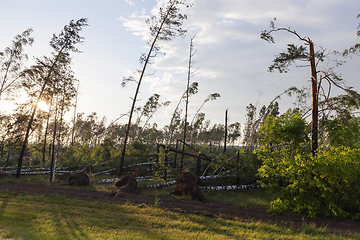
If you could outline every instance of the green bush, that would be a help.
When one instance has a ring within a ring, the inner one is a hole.
[[[333,120],[328,120],[326,123],[326,127],[328,134],[328,140],[331,146],[348,146],[353,148],[355,147],[359,147],[360,131],[360,118],[342,119],[338,118]]]
[[[275,212],[280,212],[291,211],[298,213],[305,214],[310,217],[325,216],[351,217],[355,219],[360,219],[360,149],[340,146],[319,150],[313,157],[309,152],[310,143],[306,137],[305,131],[306,125],[299,115],[287,113],[279,117],[270,117],[265,121],[264,125],[260,130],[260,149],[256,150],[256,153],[263,162],[258,174],[261,178],[261,182],[262,186],[271,190],[279,197],[271,203],[270,211]]]

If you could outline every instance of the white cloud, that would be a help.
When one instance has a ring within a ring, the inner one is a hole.
[[[138,12],[135,12],[128,18],[121,16],[116,19],[119,20],[123,21],[123,25],[128,31],[132,31],[134,35],[139,36],[144,40],[147,40],[149,36],[149,31],[148,27],[145,22],[145,20],[149,18],[149,17],[143,10],[140,16]]]
[[[134,2],[131,0],[125,0],[129,5],[134,6]]]
[[[178,94],[178,87],[180,87],[178,81],[174,78],[172,74],[168,72],[164,72],[162,76],[160,77],[151,77],[145,78],[145,80],[149,85],[150,83],[149,91],[150,93],[154,92],[166,97],[173,96]]]
[[[352,19],[355,23],[356,11],[353,7],[355,0],[344,1],[340,0],[322,1],[307,0],[301,1],[279,0],[275,1],[265,0],[221,0],[193,0],[194,6],[184,11],[188,15],[188,19],[184,22],[184,29],[188,29],[188,35],[186,39],[177,39],[170,42],[163,43],[162,51],[166,54],[157,58],[152,66],[160,73],[167,71],[160,77],[153,77],[147,81],[150,85],[149,92],[155,92],[174,101],[185,87],[180,83],[186,75],[190,37],[196,34],[194,46],[197,51],[194,57],[194,67],[199,69],[191,81],[199,81],[199,94],[206,95],[218,91],[223,97],[214,104],[215,108],[225,109],[229,108],[244,111],[247,104],[256,102],[259,97],[259,92],[262,92],[259,105],[266,104],[283,91],[291,86],[307,86],[309,71],[303,68],[298,69],[294,66],[288,74],[267,73],[267,68],[271,63],[274,55],[285,50],[287,43],[303,44],[296,37],[287,33],[281,32],[273,34],[277,44],[269,44],[259,38],[261,31],[269,28],[270,21],[276,16],[278,26],[294,28],[301,36],[308,36],[315,41],[316,47],[325,43],[327,48],[334,50],[340,46],[347,47],[345,43],[350,35],[355,35],[350,39],[355,39],[356,28],[344,24]],[[124,21],[124,26],[144,39],[148,38],[148,29],[144,28],[139,22],[144,20],[145,14],[139,15],[135,14],[130,17],[131,20]],[[217,110],[209,109],[209,117],[215,122],[222,121],[223,116],[216,114]],[[158,8],[164,4],[167,0],[159,0],[156,7],[150,10],[151,14],[157,14]],[[348,17],[350,10],[354,16]],[[338,14],[346,11],[347,14]]]

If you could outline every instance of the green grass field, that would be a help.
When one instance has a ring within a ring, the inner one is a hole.
[[[317,229],[312,226],[305,226],[300,229],[295,229],[290,226],[286,227],[258,222],[246,222],[224,219],[220,217],[209,217],[197,215],[172,212],[156,207],[143,204],[137,206],[130,204],[113,204],[102,202],[91,202],[59,197],[44,195],[39,196],[22,193],[12,193],[5,191],[0,193],[0,236],[4,239],[360,239],[360,235],[337,235],[331,234],[322,229]]]

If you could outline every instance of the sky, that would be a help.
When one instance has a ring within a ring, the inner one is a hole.
[[[155,93],[160,94],[160,102],[171,101],[169,106],[160,109],[150,122],[162,127],[170,122],[172,114],[181,96],[186,89],[188,59],[190,39],[195,35],[194,44],[195,54],[193,58],[196,71],[190,81],[199,83],[199,92],[189,100],[189,118],[190,120],[209,94],[218,93],[222,96],[214,101],[207,102],[201,110],[212,124],[223,123],[225,110],[229,110],[229,123],[239,122],[243,125],[246,119],[246,107],[251,103],[259,108],[270,103],[275,97],[290,87],[310,87],[310,68],[293,65],[287,74],[271,73],[267,71],[275,55],[284,51],[288,43],[304,44],[293,35],[285,32],[274,33],[275,45],[260,39],[261,30],[269,29],[270,21],[276,18],[276,26],[293,29],[301,36],[310,38],[315,44],[315,50],[323,48],[330,52],[335,51],[342,51],[360,42],[360,38],[356,36],[357,27],[360,20],[356,18],[360,11],[360,2],[355,0],[189,0],[194,5],[181,11],[188,16],[182,27],[188,31],[186,37],[167,42],[161,43],[163,54],[154,59],[149,71],[152,75],[145,78],[140,90],[138,106],[143,106],[148,98]],[[0,18],[0,51],[10,45],[14,36],[29,28],[33,29],[34,45],[25,49],[30,58],[26,65],[30,65],[35,57],[48,56],[52,53],[49,42],[53,34],[58,34],[71,19],[89,18],[89,25],[80,34],[85,38],[84,43],[78,46],[82,53],[74,53],[72,67],[76,78],[80,81],[77,111],[87,115],[96,112],[99,118],[106,117],[108,123],[129,111],[136,87],[135,83],[130,83],[123,89],[121,85],[122,79],[130,75],[141,68],[139,60],[142,53],[147,53],[147,44],[149,33],[145,20],[150,16],[157,15],[159,6],[167,2],[163,0],[10,0],[0,0],[1,11]],[[335,69],[346,81],[347,85],[360,92],[359,70],[360,56],[345,59],[347,63]],[[281,111],[286,111],[296,99],[284,97],[279,102]],[[11,102],[0,99],[0,110],[10,113],[13,106]],[[317,69],[327,69],[333,66],[330,62],[326,62]],[[128,120],[123,116],[118,123],[124,123]],[[333,89],[333,94],[342,94],[340,90]]]

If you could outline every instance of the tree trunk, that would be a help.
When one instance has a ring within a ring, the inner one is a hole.
[[[46,148],[47,138],[49,124],[50,114],[52,103],[52,99],[51,97],[51,101],[49,106],[48,115],[46,126],[45,132],[44,135],[44,143],[42,151],[43,156],[42,158],[42,162],[45,163]],[[50,151],[49,154],[50,156]]]
[[[77,101],[78,95],[79,84],[78,82],[76,95],[75,99],[74,112],[74,119],[72,132],[71,141],[71,146],[73,146],[75,141],[74,138],[75,131],[76,117],[76,115]]]
[[[224,143],[224,153],[226,152],[227,142],[227,132],[228,116],[228,108],[225,113],[225,134],[224,138],[225,136]]]
[[[315,155],[318,145],[318,95],[317,76],[315,58],[314,46],[312,41],[308,38],[309,47],[310,61],[311,78],[312,94],[312,114],[311,135],[312,142],[311,146],[311,152],[314,156]]]
[[[189,91],[190,80],[191,74],[192,56],[192,50],[193,46],[192,41],[193,43],[193,38],[191,39],[190,48],[189,58],[188,67],[187,85],[186,96],[186,101],[185,112],[184,127],[183,142],[183,146],[182,151],[185,152],[186,135],[187,127],[187,119],[188,109]],[[181,159],[180,172],[182,172],[184,158],[184,154],[183,153]]]
[[[52,145],[51,151],[51,155],[50,172],[50,176],[49,180],[51,184],[52,181],[53,171],[54,162],[55,152],[55,143],[56,137],[57,121],[57,116],[58,112],[56,107],[56,109],[54,121],[54,129],[52,142],[51,147]]]
[[[10,144],[8,144],[7,151],[7,158],[6,165],[9,166],[10,164],[9,165],[10,151]]]
[[[48,128],[49,120],[50,116],[48,116],[46,127],[44,135],[44,142],[42,150],[42,161],[44,165],[45,162],[46,148],[47,142],[47,138]]]
[[[168,15],[170,14],[170,10],[171,8],[170,7],[166,15],[163,19],[160,26],[159,25],[158,31],[152,43],[145,61],[137,86],[133,100],[129,116],[128,125],[127,123],[126,129],[123,146],[120,164],[119,175],[120,177],[122,174],[123,167],[125,156],[125,154],[127,142],[129,136],[129,132],[131,124],[131,122],[137,99],[137,98],[140,88],[141,83],[144,76],[147,65],[151,56],[151,54],[154,48],[161,31],[164,24],[167,19]]]
[[[59,126],[58,141],[57,146],[55,159],[54,163],[52,179],[52,183],[56,182],[55,181],[56,168],[58,156],[59,155],[59,151],[61,138],[61,132],[63,116],[63,110],[61,113],[61,117]]]

